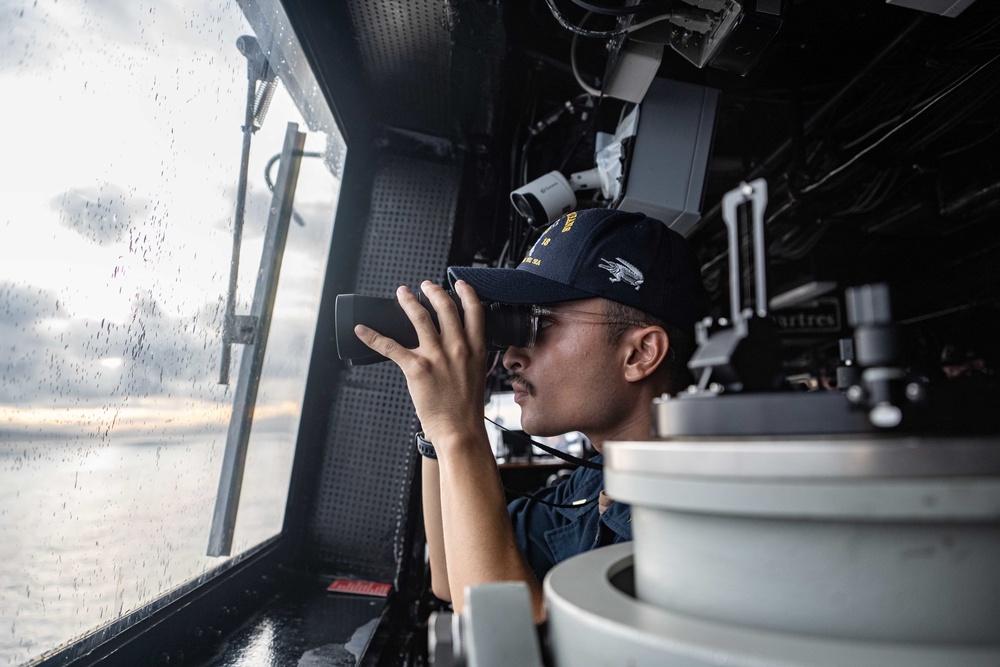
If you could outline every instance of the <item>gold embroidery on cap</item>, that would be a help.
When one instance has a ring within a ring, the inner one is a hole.
[[[563,233],[570,231],[574,223],[578,213],[574,211],[566,215],[566,221],[561,231]]]
[[[548,245],[550,239],[549,239],[548,235],[558,223],[558,220],[547,227],[539,238],[529,250],[522,263],[532,257],[535,249],[542,245]]]

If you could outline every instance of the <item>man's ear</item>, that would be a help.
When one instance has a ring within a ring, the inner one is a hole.
[[[670,344],[668,335],[664,329],[658,326],[651,325],[630,331],[622,338],[626,346],[625,373],[625,379],[630,382],[639,381],[651,375],[662,365],[668,353]]]

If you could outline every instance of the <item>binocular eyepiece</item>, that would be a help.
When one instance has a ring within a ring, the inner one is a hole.
[[[349,294],[341,294],[336,297],[335,316],[336,342],[339,359],[350,361],[351,365],[356,366],[380,362],[388,359],[369,348],[354,334],[354,326],[362,324],[408,348],[418,347],[418,338],[411,322],[396,299]],[[485,330],[487,347],[492,350],[500,350],[510,347],[526,347],[533,344],[537,330],[537,314],[532,306],[483,301],[485,312]],[[431,314],[435,327],[440,330],[437,315],[424,293],[416,292],[417,299]],[[459,315],[463,314],[460,298],[453,292],[447,292],[458,307]]]

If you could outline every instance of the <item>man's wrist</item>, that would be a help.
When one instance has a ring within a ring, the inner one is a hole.
[[[447,428],[435,429],[432,438],[427,437],[427,432],[422,430],[415,435],[414,444],[418,446],[418,450],[433,451],[433,455],[421,454],[428,458],[434,458],[440,460],[442,456],[450,457],[452,452],[479,452],[483,446],[492,457],[492,450],[489,443],[489,438],[484,426],[480,434],[470,429],[464,430]]]

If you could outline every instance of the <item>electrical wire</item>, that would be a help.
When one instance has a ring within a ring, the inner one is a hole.
[[[536,114],[532,113],[528,116],[528,121],[524,126],[530,129],[521,145],[519,151],[520,161],[516,168],[512,163],[512,168],[519,171],[516,183],[522,185],[529,181],[528,156],[532,142],[546,130],[551,127],[567,113],[574,115],[580,112],[587,112],[594,111],[593,95],[582,93],[562,103],[553,113],[549,113],[542,120],[534,121]],[[523,242],[517,245],[517,239],[522,239],[521,224],[523,217],[515,213],[516,223],[512,219],[507,242],[514,240],[515,244],[509,247],[511,260],[522,257],[522,251],[527,247]],[[584,137],[584,133],[579,133],[560,163],[559,171],[562,171],[565,165],[572,156],[573,152]],[[528,234],[532,231],[530,226],[524,230],[524,234]],[[592,126],[596,117],[591,115],[590,122]]]
[[[897,322],[901,326],[906,326],[952,314],[976,308],[980,306],[1000,301],[1000,298],[995,298],[983,301],[977,301],[917,316]]]
[[[610,7],[593,3],[586,0],[570,0],[575,4],[582,8],[594,13],[609,16],[626,16],[636,14],[653,8],[662,9],[665,2],[641,2],[635,5],[618,7]]]
[[[626,29],[631,33],[661,21],[668,20],[675,16],[675,12],[671,12],[652,17],[636,23],[633,23]]]
[[[575,79],[582,89],[587,93],[598,98],[602,95],[602,91],[591,86],[584,81],[578,67],[576,55],[578,38],[583,34],[580,30],[592,13],[589,10],[580,21],[579,30],[573,30],[573,37],[571,41],[570,54],[570,62],[572,71]],[[630,33],[655,23],[672,18],[675,15],[671,12],[653,17],[627,27],[624,32]],[[578,4],[581,4],[576,0],[572,0]],[[555,7],[551,3],[549,7]]]
[[[505,268],[505,264],[507,256],[508,251],[510,247],[511,243],[510,236],[505,241],[504,245],[502,248],[496,264],[497,268]]]
[[[525,132],[526,128],[531,127],[537,104],[537,96],[535,82],[535,68],[529,68],[525,88],[525,98],[531,102],[521,105],[521,112],[514,136],[511,143],[509,174],[512,183],[524,184],[527,167],[527,159],[526,150],[533,136],[530,132]],[[505,253],[511,249],[511,240],[520,237],[523,219],[513,206],[508,206],[508,227],[507,234],[498,265],[502,268],[505,264]],[[518,140],[523,133],[527,135],[523,141]]]
[[[855,203],[844,211],[845,214],[854,215],[870,212],[883,204],[899,179],[901,172],[897,169],[890,169],[882,172],[872,181],[870,186],[866,189]]]
[[[1000,126],[998,126],[991,131],[979,137],[973,141],[965,144],[959,147],[939,154],[939,157],[943,158],[952,156],[975,147],[995,137],[1000,131]]]
[[[955,40],[950,45],[950,50],[958,50],[966,48],[973,48],[984,45],[975,42],[990,32],[1000,24],[1000,15],[992,20],[986,23],[977,31]],[[985,44],[990,45],[995,44],[997,40],[995,39]]]
[[[858,153],[843,164],[829,172],[817,181],[801,189],[802,194],[813,191],[821,186],[833,177],[847,169],[865,155],[883,143],[889,138],[901,130],[960,87],[974,76],[997,60],[1000,56],[999,54],[973,70],[951,85],[913,113],[910,117],[903,121],[872,144]]]
[[[589,132],[580,132],[569,147],[566,152],[558,167],[558,171],[564,172],[569,161],[573,156],[579,146]]]
[[[945,123],[936,123],[932,130],[912,143],[908,147],[911,152],[920,151],[938,139],[944,134],[956,127],[991,97],[996,92],[996,86],[986,88],[981,94],[973,95],[971,100],[967,94],[965,100],[957,96],[951,102],[952,109],[945,112],[951,122]]]
[[[554,0],[545,0],[552,14],[563,28],[581,36],[596,38],[605,38],[616,37],[627,33],[627,28],[607,31],[597,31],[587,30],[572,24],[564,17],[556,6]]]
[[[765,219],[765,225],[776,227],[770,231],[776,238],[768,246],[768,256],[789,261],[795,261],[801,259],[814,249],[829,230],[833,223],[830,218],[816,220],[816,225],[808,227],[797,224],[771,225],[799,201],[790,197],[784,204]],[[865,187],[851,204],[832,217],[834,219],[866,213],[876,209],[886,201],[899,179],[900,173],[898,169],[887,169],[877,174]]]
[[[777,250],[771,249],[771,256],[793,261],[805,257],[819,242],[829,229],[831,223],[819,220],[813,229],[803,231],[795,230],[790,230],[797,233],[800,238],[796,239],[792,234],[783,248]]]
[[[846,149],[850,149],[862,143],[869,138],[885,128],[897,123],[904,115],[902,112],[872,127],[865,133],[842,145],[841,148]]]
[[[769,215],[764,221],[765,225],[769,225],[771,223],[785,212],[795,205],[796,201],[795,199],[790,197],[780,208]]]
[[[583,79],[580,73],[576,58],[577,42],[580,35],[574,31],[571,41],[570,54],[570,61],[572,72],[578,84],[587,94],[598,97],[602,96],[602,91],[586,83]],[[589,11],[583,18],[584,23],[590,15]]]
[[[909,192],[918,174],[909,170],[909,166],[931,154],[943,159],[976,149],[982,154],[982,145],[1000,133],[989,118],[995,109],[992,100],[1000,87],[994,77],[981,71],[994,65],[998,19],[958,43],[963,49],[945,47],[922,58],[930,66],[916,78],[891,77],[871,85],[849,105],[840,100],[841,111],[823,134],[810,139],[805,146],[806,157],[800,168],[816,179],[798,192],[783,196],[779,193],[790,184],[782,181],[770,195],[775,209],[765,219],[771,237],[776,239],[768,250],[774,257],[794,261],[809,255],[839,220],[884,209],[902,192]],[[702,266],[703,282],[710,293],[724,289],[726,249],[718,248]],[[892,167],[880,167],[870,152],[894,136],[899,147]],[[814,196],[823,196],[822,217],[813,224],[802,224],[796,212],[812,205]],[[956,146],[954,129],[962,128],[963,145]],[[846,171],[836,187],[829,181]],[[940,146],[944,152],[927,153],[931,146]],[[799,193],[814,193],[806,201],[798,198]],[[972,50],[991,50],[973,58]],[[947,136],[951,146],[941,146]],[[830,151],[835,145],[841,153]]]

